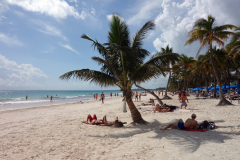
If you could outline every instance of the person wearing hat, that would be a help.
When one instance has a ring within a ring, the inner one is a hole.
[[[198,125],[197,121],[195,120],[196,118],[196,114],[192,114],[191,117],[192,118],[188,118],[185,123],[184,123],[182,119],[179,119],[177,123],[174,123],[170,124],[164,128],[161,128],[161,130],[165,130],[169,128],[176,129],[197,129]]]

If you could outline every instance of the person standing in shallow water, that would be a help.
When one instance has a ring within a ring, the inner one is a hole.
[[[53,102],[53,96],[50,97],[50,102]]]
[[[103,91],[101,95],[102,104],[104,104],[104,100],[105,96],[103,93]]]
[[[103,91],[101,95],[102,104],[104,104],[104,100],[105,96],[103,93]]]

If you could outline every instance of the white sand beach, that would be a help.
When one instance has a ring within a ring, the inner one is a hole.
[[[147,125],[142,125],[138,126],[130,124],[132,120],[130,112],[122,113],[122,97],[106,99],[103,106],[100,101],[94,101],[72,104],[67,104],[6,111],[0,112],[0,159],[6,160],[49,159],[53,160],[68,159],[80,159],[93,160],[98,159],[102,160],[143,159],[151,160],[160,159],[172,160],[183,159],[198,159],[226,159],[237,160],[240,156],[240,106],[235,100],[233,106],[215,107],[219,100],[211,99],[197,99],[193,96],[189,96],[188,112],[154,113],[150,111],[145,111],[146,107],[139,110],[145,120],[150,123]],[[196,121],[210,120],[215,122],[219,128],[205,132],[194,132],[169,129],[161,132],[160,128],[181,118],[185,121],[193,112],[197,115]],[[106,115],[108,120],[114,120],[117,115],[121,121],[128,123],[121,128],[103,126],[89,125],[80,122],[86,120],[87,114],[96,114],[99,119]],[[176,95],[170,100],[163,100],[163,102],[172,105],[180,105]],[[149,95],[142,97],[142,102],[133,102],[137,105],[147,101],[154,96]]]

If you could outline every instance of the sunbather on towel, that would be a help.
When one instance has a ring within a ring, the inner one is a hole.
[[[93,118],[90,114],[87,116],[87,120],[86,121],[82,121],[82,123],[88,124],[92,124],[92,125],[96,124],[97,121],[98,123],[96,115],[94,113]]]
[[[154,113],[165,112],[169,112],[170,110],[170,108],[166,107],[166,104],[164,104],[164,105],[160,107],[160,106],[158,103],[153,111]]]
[[[126,124],[121,122],[117,119],[119,118],[117,116],[115,121],[107,121],[106,115],[105,117],[104,115],[102,123],[98,125],[101,126],[110,126],[114,125],[116,127],[121,127],[124,125],[122,124]]]
[[[176,123],[169,124],[169,125],[164,128],[161,128],[161,130],[165,130],[169,128],[176,129],[196,129],[198,128],[198,124],[196,120],[194,119],[196,119],[196,115],[194,114],[192,114],[191,119],[189,118],[187,119],[185,123],[184,123],[182,119],[178,119],[180,120]]]
[[[151,105],[155,105],[155,103],[140,103],[142,104],[137,106],[146,106]]]

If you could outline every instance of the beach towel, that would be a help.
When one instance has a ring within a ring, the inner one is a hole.
[[[147,105],[145,106],[138,106],[141,107],[155,107],[151,105]]]
[[[179,130],[188,131],[200,132],[204,132],[209,130],[207,129],[181,129]]]
[[[173,111],[176,113],[181,112],[190,112],[190,110],[184,109],[177,109]]]

